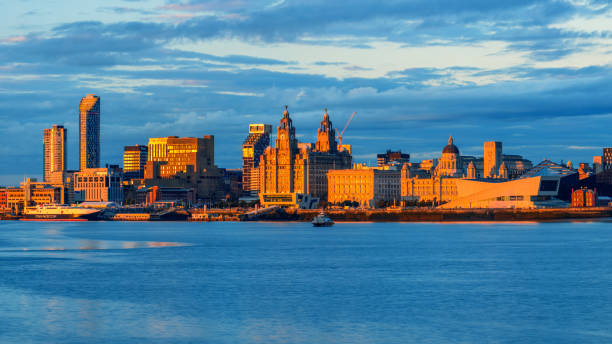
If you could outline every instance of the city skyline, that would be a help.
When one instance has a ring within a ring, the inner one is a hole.
[[[241,167],[241,145],[249,123],[276,124],[284,104],[289,104],[300,142],[315,142],[322,109],[328,107],[337,128],[342,128],[353,111],[359,112],[344,136],[346,143],[353,145],[354,161],[375,163],[377,154],[390,149],[409,153],[414,161],[435,157],[441,144],[452,134],[463,154],[481,156],[483,141],[503,141],[505,150],[520,154],[536,163],[544,159],[589,162],[611,143],[605,129],[612,123],[610,47],[612,22],[611,6],[604,2],[547,1],[503,4],[473,2],[393,3],[369,7],[365,1],[349,8],[341,4],[321,2],[263,1],[254,3],[205,1],[175,2],[156,1],[144,2],[110,1],[75,10],[69,0],[55,7],[34,10],[19,2],[0,15],[0,69],[1,85],[0,119],[6,124],[0,129],[1,157],[13,163],[0,167],[0,185],[15,184],[25,175],[42,178],[40,146],[42,130],[55,124],[64,125],[68,133],[68,169],[78,169],[78,99],[92,92],[104,99],[100,164],[121,164],[124,145],[146,144],[149,137],[216,135],[217,166],[230,168]],[[30,101],[35,94],[40,101]]]

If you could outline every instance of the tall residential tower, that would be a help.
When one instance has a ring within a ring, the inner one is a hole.
[[[62,172],[66,170],[67,164],[67,129],[60,125],[55,125],[51,128],[45,129],[43,131],[43,173],[44,181],[49,182],[51,181],[53,172]]]
[[[82,97],[79,108],[79,165],[81,171],[87,168],[98,168],[100,164],[100,98],[93,94],[88,94],[83,99]]]

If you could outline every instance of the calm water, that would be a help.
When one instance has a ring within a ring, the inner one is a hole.
[[[339,223],[331,229],[315,229],[303,223],[41,223],[0,221],[0,343],[419,343],[612,343],[612,222],[544,223],[450,223]]]

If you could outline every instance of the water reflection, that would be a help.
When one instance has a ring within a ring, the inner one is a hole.
[[[104,250],[127,249],[155,248],[170,247],[174,247],[191,246],[187,243],[177,242],[134,241],[97,240],[88,239],[86,240],[78,240],[67,238],[62,239],[46,240],[38,245],[36,241],[27,243],[30,245],[23,247],[6,247],[0,248],[0,251],[57,251],[80,250]]]

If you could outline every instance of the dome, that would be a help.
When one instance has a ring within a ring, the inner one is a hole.
[[[446,153],[459,154],[459,151],[457,147],[453,144],[453,140],[451,136],[448,141],[448,145],[444,147],[442,153]]]

